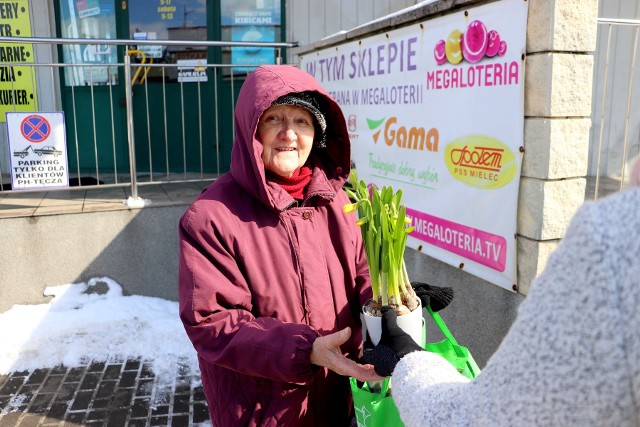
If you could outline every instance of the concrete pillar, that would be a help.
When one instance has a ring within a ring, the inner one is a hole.
[[[525,154],[523,160],[518,211],[518,291],[526,296],[533,280],[544,269],[548,255],[557,247],[573,214],[584,201],[588,160],[594,53],[596,44],[598,0],[530,0],[528,16],[527,41],[527,53],[525,75]]]

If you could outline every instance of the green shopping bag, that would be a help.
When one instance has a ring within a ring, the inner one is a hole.
[[[434,321],[445,337],[445,340],[434,343],[428,343],[422,347],[427,351],[439,354],[453,365],[461,374],[470,379],[474,378],[480,373],[480,369],[469,351],[466,347],[459,345],[448,328],[443,320],[438,313],[432,311],[431,306],[426,306],[426,309]],[[423,334],[426,333],[423,327]],[[423,343],[427,340],[423,338]]]
[[[380,382],[380,390],[373,390],[368,383],[362,383],[350,376],[350,381],[357,423],[358,427],[403,427],[404,425],[400,418],[398,411],[389,392],[391,377]],[[433,343],[426,343],[426,328],[425,321],[423,317],[422,340],[422,346],[425,350],[438,354],[451,363],[461,374],[470,379],[475,378],[481,371],[467,347],[459,345],[439,314],[432,311],[431,307],[427,305],[426,310],[446,338],[442,341]]]
[[[368,383],[362,383],[350,376],[351,387],[356,418],[358,427],[403,427],[404,425],[401,420],[397,409],[391,397],[388,392],[390,383],[390,378],[381,381],[381,388],[379,392],[371,389]]]

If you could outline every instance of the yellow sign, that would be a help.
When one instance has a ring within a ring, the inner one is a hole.
[[[24,63],[34,63],[33,46],[29,44],[0,43],[0,122],[6,122],[6,112],[32,112],[38,109],[34,67],[14,65]],[[8,1],[0,0],[0,36],[7,37],[31,37],[31,27],[28,0],[22,0]]]
[[[459,181],[471,187],[488,190],[493,190],[504,186],[513,180],[518,170],[517,157],[508,145],[497,139],[488,135],[473,134],[456,139],[447,145],[445,152],[445,163],[451,175]]]

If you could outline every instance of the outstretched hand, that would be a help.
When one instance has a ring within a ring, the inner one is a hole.
[[[421,351],[422,349],[414,340],[397,325],[397,314],[390,306],[383,306],[381,310],[382,312],[381,331],[382,330],[380,342],[374,348],[370,342],[365,342],[364,360],[374,366],[377,373],[382,376],[390,376],[399,360],[405,355],[413,351]]]
[[[372,364],[360,364],[344,356],[341,351],[340,346],[348,340],[351,334],[351,329],[347,327],[335,333],[319,337],[314,341],[310,357],[311,363],[320,366],[326,367],[341,375],[353,377],[360,381],[378,381],[384,379],[376,373]]]
[[[423,349],[414,340],[414,339],[400,328],[397,323],[397,313],[391,307],[385,306],[381,308],[382,314],[382,331],[380,343],[392,349],[396,354],[400,358],[412,351],[419,351]]]
[[[380,341],[375,347],[369,340],[365,341],[364,350],[364,362],[374,365],[376,373],[382,376],[390,376],[399,360],[409,352],[423,350],[420,346],[406,333],[397,325],[397,314],[390,306],[382,306],[382,316],[381,327],[382,331]],[[443,309],[449,305],[453,298],[454,294],[452,287],[440,287],[421,282],[411,282],[412,287],[422,303],[423,307],[429,306],[435,312]]]

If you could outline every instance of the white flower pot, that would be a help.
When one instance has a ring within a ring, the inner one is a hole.
[[[418,299],[418,306],[412,312],[397,317],[397,324],[403,331],[410,335],[417,344],[423,346],[423,318],[421,302]],[[374,316],[368,313],[363,308],[364,323],[363,338],[368,332],[370,341],[375,345],[377,345],[381,338],[382,328],[381,323],[382,317],[378,316]]]

